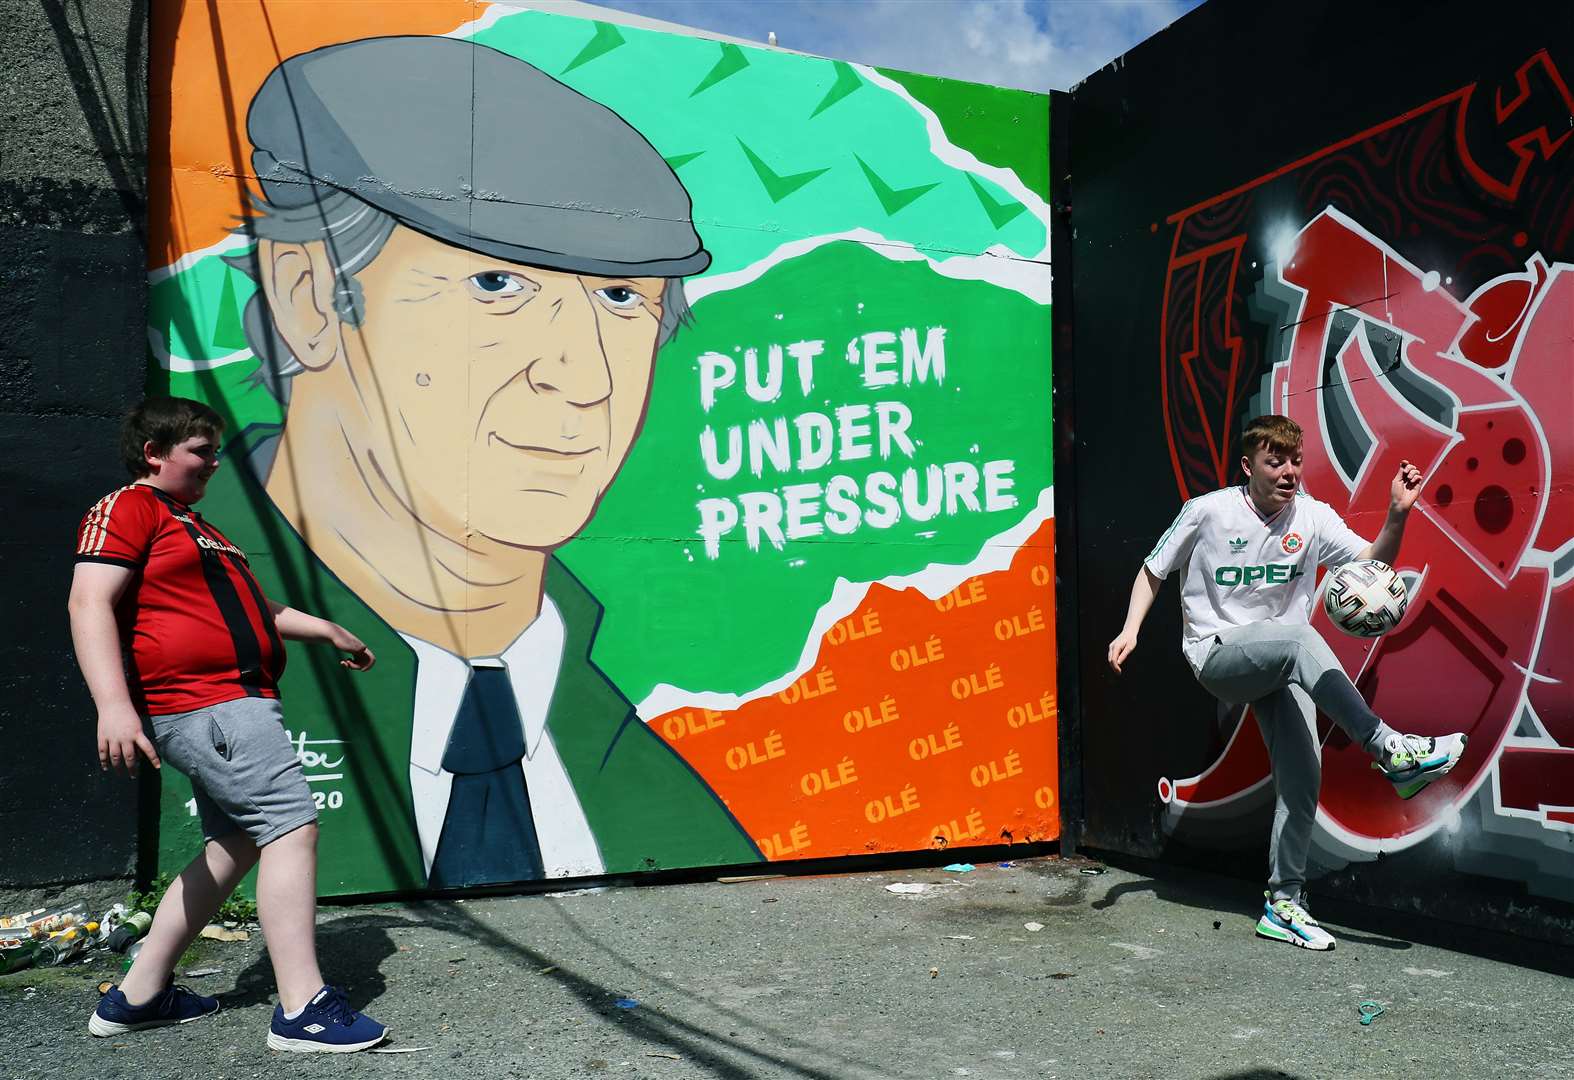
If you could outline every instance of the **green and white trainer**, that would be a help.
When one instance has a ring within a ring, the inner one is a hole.
[[[1469,738],[1463,732],[1435,737],[1427,737],[1409,734],[1388,736],[1382,758],[1373,764],[1393,785],[1400,798],[1408,801],[1435,780],[1448,773],[1461,758]]]
[[[1266,892],[1264,910],[1256,927],[1257,936],[1317,951],[1333,950],[1336,941],[1298,902],[1288,899],[1273,900]]]

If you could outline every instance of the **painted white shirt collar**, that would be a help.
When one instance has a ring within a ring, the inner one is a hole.
[[[466,659],[419,638],[400,633],[418,657],[410,758],[412,765],[434,774],[438,774],[450,734],[470,676],[470,667],[505,666],[519,707],[527,760],[533,758],[544,732],[562,662],[565,632],[562,616],[549,597],[543,596],[540,614],[499,656]]]
[[[424,866],[429,873],[444,826],[454,775],[441,769],[441,761],[473,666],[506,666],[521,718],[525,747],[521,767],[530,799],[545,873],[549,879],[603,874],[606,868],[582,805],[546,725],[562,663],[566,634],[561,614],[549,598],[543,597],[541,613],[499,657],[464,659],[421,639],[401,634],[416,654],[417,661],[410,769],[411,795]]]

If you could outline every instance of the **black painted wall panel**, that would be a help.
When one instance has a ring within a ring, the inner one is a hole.
[[[95,739],[95,714],[71,652],[66,604],[76,524],[103,494],[126,482],[116,446],[120,415],[140,397],[146,375],[145,108],[146,7],[140,0],[104,0],[81,6],[28,0],[0,2],[0,245],[0,563],[5,581],[0,622],[0,887],[128,877],[137,863],[137,803],[135,782],[99,773]]]
[[[1325,224],[1366,239],[1401,283],[1407,261],[1461,306],[1488,284],[1500,285],[1498,308],[1534,260],[1574,262],[1574,7],[1536,3],[1384,5],[1328,0],[1289,5],[1213,0],[1073,89],[1071,158],[1076,481],[1069,511],[1076,520],[1085,845],[1230,869],[1251,881],[1263,878],[1272,787],[1222,786],[1227,802],[1181,810],[1160,795],[1161,783],[1242,764],[1223,752],[1240,716],[1222,716],[1181,659],[1178,587],[1168,582],[1120,679],[1104,663],[1141,560],[1187,498],[1233,479],[1235,452],[1218,451],[1256,411],[1283,411],[1265,378],[1297,339],[1295,295],[1285,295],[1277,254],[1314,251],[1298,232],[1331,209]],[[1459,728],[1473,723],[1472,768],[1423,828],[1353,845],[1325,836],[1313,856],[1328,874],[1313,891],[1558,940],[1574,940],[1574,827],[1556,807],[1574,805],[1574,777],[1556,751],[1574,745],[1574,699],[1561,688],[1574,646],[1574,554],[1560,520],[1571,518],[1570,380],[1508,363],[1477,341],[1468,364],[1448,368],[1442,397],[1498,394],[1497,424],[1522,424],[1550,469],[1530,483],[1516,477],[1505,440],[1476,430],[1428,464],[1440,478],[1452,468],[1494,531],[1473,533],[1471,509],[1438,479],[1428,488],[1428,516],[1458,527],[1459,542],[1414,517],[1401,558],[1425,559],[1437,572],[1412,608],[1447,614],[1436,588],[1469,595],[1448,630],[1484,652],[1477,666],[1441,647],[1442,634],[1389,642],[1361,686],[1400,727],[1425,726],[1457,706]],[[1500,315],[1490,334],[1544,355],[1574,356],[1574,315],[1542,277],[1544,302],[1515,323]],[[1349,318],[1377,354],[1418,327],[1359,296]],[[1414,457],[1430,436],[1390,403],[1377,422],[1376,436]],[[1473,476],[1502,476],[1503,504],[1465,487]],[[1309,436],[1321,448],[1339,438],[1311,409]],[[1487,675],[1507,689],[1483,707],[1472,704]],[[1368,537],[1378,530],[1368,501],[1355,524]],[[1524,537],[1525,554],[1491,555],[1513,537]],[[1354,783],[1324,783],[1325,808]],[[1354,671],[1366,661],[1345,642],[1336,646]],[[1327,483],[1311,493],[1337,504],[1344,493]],[[1456,628],[1473,618],[1489,628],[1486,638]],[[1200,353],[1182,360],[1195,324]],[[1349,269],[1313,263],[1334,280]]]

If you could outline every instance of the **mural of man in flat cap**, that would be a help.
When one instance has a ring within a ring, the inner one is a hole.
[[[631,705],[589,660],[601,606],[552,554],[586,525],[641,432],[657,349],[689,318],[680,280],[708,266],[686,191],[661,156],[616,114],[508,54],[454,38],[388,37],[339,44],[284,60],[254,96],[246,122],[262,196],[248,225],[256,251],[236,262],[259,280],[244,325],[266,386],[287,408],[283,427],[245,432],[234,494],[267,499],[310,550],[279,554],[279,575],[331,596],[318,606],[360,605],[389,629],[367,713],[396,783],[405,747],[388,743],[408,730],[409,820],[388,823],[383,859],[419,866],[432,887],[757,860],[759,851],[698,775],[635,716]]]

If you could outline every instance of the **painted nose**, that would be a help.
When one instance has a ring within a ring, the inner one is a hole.
[[[530,386],[538,393],[560,395],[576,406],[584,407],[599,404],[610,396],[612,388],[609,364],[600,336],[594,300],[582,282],[575,281],[553,300],[538,358],[526,371]]]

